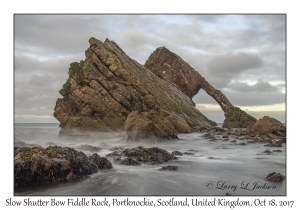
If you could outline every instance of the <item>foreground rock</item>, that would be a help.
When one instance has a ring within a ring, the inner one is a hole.
[[[140,146],[135,148],[122,150],[117,150],[110,154],[106,155],[106,157],[115,159],[114,160],[114,161],[120,164],[127,165],[139,165],[143,163],[146,164],[161,164],[177,158],[176,156],[163,149],[161,149],[157,147],[147,148],[142,147],[144,146]]]
[[[14,138],[14,156],[16,156],[18,149],[23,148],[27,148],[38,147],[42,148],[42,146],[35,144],[29,144],[22,141],[17,138]]]
[[[98,169],[107,169],[111,168],[111,164],[103,156],[102,159],[99,155],[95,154],[89,158],[83,153],[79,152],[72,148],[54,146],[56,147],[49,147],[45,149],[40,147],[34,147],[30,148],[26,147],[16,149],[16,154],[14,158],[14,179],[15,187],[18,187],[43,184],[52,183],[65,180],[74,180],[79,179],[87,175],[89,175],[98,171]]]
[[[279,173],[274,172],[269,174],[268,174],[266,178],[268,181],[275,182],[280,182],[284,180],[285,178],[285,176],[284,176]]]
[[[277,120],[273,118],[267,117],[269,116],[264,116],[263,118],[259,119],[256,123],[251,126],[247,127],[247,132],[252,133],[259,132],[260,134],[267,135],[272,138],[277,138],[275,137],[277,136],[284,137],[286,136],[286,126],[285,126],[280,122]],[[273,135],[277,135],[275,136]]]
[[[96,153],[92,154],[94,155],[89,156],[89,160],[93,163],[97,165],[96,166],[99,168],[97,169],[111,169],[112,167],[112,166],[111,162],[106,159],[105,157],[101,157]]]
[[[223,125],[224,128],[245,128],[255,123],[257,120],[253,117],[249,115],[238,107],[234,107],[231,103],[221,91],[216,89],[202,76],[180,57],[163,46],[155,50],[149,57],[144,66],[152,71],[161,78],[174,84],[187,95],[191,98],[198,93],[201,88],[209,95],[216,100],[224,112],[226,118],[225,119]]]
[[[178,166],[169,165],[167,166],[162,166],[164,167],[157,169],[160,171],[173,170],[177,170],[178,168]]]
[[[107,131],[124,130],[124,125],[128,140],[140,140],[148,137],[155,141],[161,138],[177,138],[177,132],[191,132],[193,127],[209,127],[216,124],[209,120],[195,108],[191,99],[171,83],[160,78],[152,72],[127,56],[117,44],[110,40],[106,39],[104,43],[94,38],[89,39],[90,46],[86,51],[86,60],[72,63],[69,69],[69,77],[60,92],[63,97],[58,99],[54,110],[54,115],[60,123],[61,130],[59,134],[78,135],[90,131]]]

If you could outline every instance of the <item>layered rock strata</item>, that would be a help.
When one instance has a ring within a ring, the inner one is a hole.
[[[110,40],[106,39],[104,43],[94,38],[89,39],[90,46],[86,51],[86,60],[72,63],[69,69],[69,77],[60,92],[63,97],[58,99],[54,110],[54,115],[60,123],[61,130],[60,134],[76,135],[89,131],[111,131],[125,128],[128,140],[139,140],[143,138],[149,138],[155,140],[162,138],[177,138],[177,132],[191,132],[192,128],[196,126],[203,127],[209,127],[216,124],[209,120],[195,108],[191,99],[171,83],[158,77],[152,72],[127,56],[117,44]]]
[[[180,57],[163,46],[155,50],[149,57],[144,66],[149,69],[162,79],[172,82],[175,85],[187,95],[191,98],[198,93],[201,88],[209,95],[216,100],[224,112],[226,118],[225,119],[223,125],[224,128],[245,128],[255,123],[257,120],[253,117],[249,115],[238,107],[234,107],[224,94],[219,90],[215,89],[209,82],[187,63]]]

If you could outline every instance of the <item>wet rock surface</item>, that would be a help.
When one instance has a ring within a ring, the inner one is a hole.
[[[279,140],[274,140],[269,143],[263,146],[270,147],[281,147],[282,146],[282,142]]]
[[[282,152],[282,150],[276,149],[278,150],[273,150],[273,152]]]
[[[264,151],[264,153],[269,154],[273,153],[268,149]]]
[[[282,182],[285,178],[286,177],[282,175],[282,174],[274,172],[271,173],[266,176],[266,180],[273,182]]]
[[[182,154],[187,155],[194,155],[194,153],[190,152],[185,152]]]
[[[209,120],[198,110],[194,106],[194,104],[190,98],[171,83],[160,78],[151,71],[127,56],[123,50],[114,42],[106,39],[104,43],[94,38],[89,39],[90,46],[86,51],[86,59],[83,61],[71,63],[69,70],[69,77],[60,92],[63,97],[58,99],[54,110],[54,116],[60,123],[60,135],[79,135],[93,131],[111,131],[126,130],[128,140],[141,140],[141,138],[148,138],[156,140],[162,138],[177,138],[177,133],[191,132],[191,129],[197,126],[200,128],[215,125],[215,123]]]
[[[111,169],[112,167],[112,165],[110,161],[109,161],[104,157],[99,156],[97,153],[92,154],[94,155],[89,156],[89,160],[95,164],[97,164],[95,165],[99,168],[97,169]]]
[[[182,152],[178,151],[174,151],[170,154],[177,156],[182,156],[184,154]]]
[[[157,147],[147,148],[142,147],[144,146],[140,146],[131,149],[119,150],[112,153],[107,154],[106,157],[111,158],[116,162],[120,164],[127,165],[139,165],[143,163],[144,164],[160,164],[177,158],[176,156],[163,149],[161,149]]]
[[[178,166],[170,165],[166,166],[164,166],[158,169],[160,171],[173,170],[177,170],[178,168]]]
[[[38,185],[73,179],[73,180],[80,179],[87,175],[94,173],[103,168],[103,165],[107,166],[109,163],[99,156],[93,154],[93,158],[89,158],[82,152],[76,150],[72,148],[55,146],[53,147],[47,147],[46,149],[39,147],[31,147],[33,148],[24,147],[18,148],[15,153],[14,160],[14,179],[15,187],[20,187],[34,185]]]
[[[251,126],[247,127],[247,132],[252,133],[258,132],[263,135],[267,135],[267,137],[274,139],[278,138],[279,137],[285,137],[286,133],[286,125],[285,127],[282,123],[275,119],[267,116],[262,117],[264,118],[259,119],[256,123]]]

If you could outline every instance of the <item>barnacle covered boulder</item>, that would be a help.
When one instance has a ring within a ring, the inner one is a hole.
[[[108,169],[112,168],[111,164],[105,157],[101,157],[97,154],[88,157],[82,152],[80,152],[72,148],[55,146],[53,147],[50,146],[45,149],[41,147],[24,147],[16,148],[14,159],[14,181],[15,187],[19,187],[46,184],[67,180],[75,180],[83,178],[85,176],[96,172],[100,169]]]

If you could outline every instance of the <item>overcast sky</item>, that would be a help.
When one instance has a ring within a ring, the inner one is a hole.
[[[203,76],[216,88],[221,90],[234,105],[239,107],[258,118],[268,115],[285,123],[285,91],[286,83],[285,76],[286,72],[285,65],[286,15],[281,15],[14,15],[15,46],[15,89],[15,122],[58,122],[53,116],[54,107],[57,99],[62,96],[58,92],[68,77],[69,63],[85,59],[85,51],[89,46],[88,39],[94,37],[103,41],[107,38],[116,42],[130,57],[143,64],[154,50],[159,47],[164,46],[181,57]],[[202,90],[193,99],[200,111],[215,122],[223,122],[224,115],[217,103]]]

